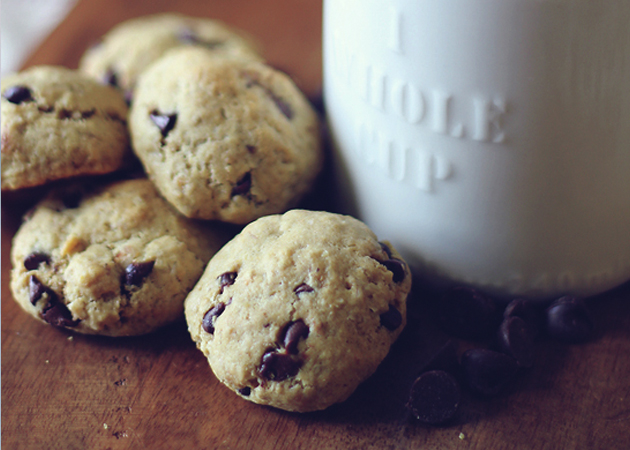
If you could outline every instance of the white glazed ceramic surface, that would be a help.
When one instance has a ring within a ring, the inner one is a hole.
[[[562,294],[593,295],[630,280],[630,0],[324,0],[324,94],[335,151],[337,178],[342,187],[347,210],[369,224],[381,239],[390,239],[419,275],[471,284],[499,295],[547,298]]]

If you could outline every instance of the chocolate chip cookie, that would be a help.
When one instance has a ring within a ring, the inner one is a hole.
[[[406,324],[406,299],[411,287],[411,277],[407,265],[390,244],[379,241],[366,225],[351,217],[325,212],[293,210],[281,215],[272,215],[261,218],[248,225],[213,257],[197,284],[185,300],[185,314],[191,336],[206,357],[216,377],[243,398],[286,410],[303,412],[323,409],[348,397],[358,385],[375,371]]]
[[[92,188],[77,186],[58,190],[39,203],[27,216],[14,238],[11,253],[12,262],[11,287],[14,298],[26,312],[53,326],[70,329],[80,333],[114,336],[124,336],[148,333],[183,316],[183,301],[201,274],[205,265],[214,253],[227,239],[222,230],[195,223],[181,216],[160,197],[151,183],[145,179],[135,179]]]
[[[244,224],[264,215],[283,212],[293,207],[311,187],[322,166],[323,154],[320,143],[318,117],[306,99],[288,76],[260,62],[239,58],[217,58],[198,48],[180,48],[171,51],[145,71],[138,81],[135,100],[130,111],[130,129],[133,146],[147,173],[164,197],[187,217],[217,220],[239,224]]]
[[[168,13],[140,17],[123,22],[109,31],[100,42],[87,50],[80,61],[79,69],[104,83],[120,88],[131,102],[137,77],[149,65],[163,55],[166,51],[179,46],[197,46],[217,55],[225,54],[238,55],[261,60],[257,46],[252,39],[240,32],[216,20],[192,17],[174,13]]]
[[[41,185],[51,181],[82,175],[110,173],[124,166],[133,155],[130,151],[126,120],[128,109],[121,93],[110,87],[101,85],[84,74],[65,68],[53,66],[39,66],[1,79],[1,142],[2,192]]]

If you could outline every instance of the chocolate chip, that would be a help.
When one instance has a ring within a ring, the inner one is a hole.
[[[251,180],[251,173],[247,172],[236,184],[233,188],[231,194],[232,196],[243,195],[250,191],[252,181]]]
[[[281,98],[271,91],[267,90],[268,95],[269,95],[283,115],[290,120],[293,118],[294,114],[293,110],[290,104]]]
[[[210,334],[214,334],[215,328],[215,322],[218,317],[225,311],[226,305],[222,302],[221,302],[206,312],[203,318],[202,322],[202,326],[205,331]]]
[[[240,389],[238,389],[238,393],[243,396],[249,396],[251,393],[251,388],[249,387],[244,387]]]
[[[223,45],[225,41],[217,40],[212,40],[210,41],[201,39],[192,29],[188,28],[182,28],[179,32],[177,36],[179,40],[185,43],[196,45],[201,45],[209,49],[214,49]]]
[[[145,278],[151,273],[155,263],[155,261],[149,261],[147,262],[131,263],[126,267],[125,272],[125,284],[131,286],[140,286]]]
[[[276,106],[285,117],[290,120],[293,118],[294,114],[293,110],[290,104],[281,98],[270,89],[267,87],[262,85],[259,79],[259,75],[257,73],[249,72],[245,72],[242,74],[246,81],[246,87],[249,88],[256,86],[262,88],[268,97],[273,101]]]
[[[82,119],[87,119],[91,117],[96,113],[95,109],[89,109],[91,110],[83,111],[82,110],[81,115]]]
[[[301,362],[293,359],[291,356],[285,353],[278,353],[274,350],[270,350],[263,355],[261,363],[261,366],[258,371],[260,376],[268,380],[275,381],[282,381],[297,374],[301,366]]]
[[[313,292],[314,290],[312,287],[305,283],[301,283],[301,284],[297,286],[294,290],[294,293],[298,295],[302,293],[304,293]]]
[[[381,242],[379,242],[380,245],[383,251],[387,254],[388,258],[390,258],[391,260],[392,256],[391,249],[385,243]]]
[[[55,327],[74,327],[78,325],[79,321],[77,320],[73,320],[71,313],[65,304],[59,302],[49,303],[49,307],[43,310],[41,316],[46,322]]]
[[[500,314],[494,301],[490,298],[471,288],[465,287],[455,287],[446,292],[440,300],[438,306],[438,313],[440,324],[445,331],[457,337],[474,339],[493,336],[500,321]]]
[[[61,200],[65,208],[70,209],[74,209],[79,206],[82,199],[82,194],[77,191],[66,191],[61,195]]]
[[[2,96],[8,101],[14,104],[21,104],[21,103],[33,101],[31,90],[25,86],[17,85],[19,86],[12,86],[8,88],[3,92]]]
[[[28,270],[36,270],[41,263],[50,264],[50,256],[44,253],[32,253],[25,258],[24,263],[24,267]]]
[[[150,114],[150,118],[154,123],[160,130],[162,137],[165,138],[168,134],[175,126],[177,119],[177,114],[164,114],[154,109]]]
[[[117,74],[111,68],[106,71],[106,72],[103,77],[103,83],[117,88],[119,87],[119,84]]]
[[[177,38],[181,41],[187,43],[194,43],[198,40],[196,33],[191,29],[186,27],[181,29],[180,29],[177,35]]]
[[[449,339],[436,353],[432,355],[428,362],[423,366],[420,372],[425,372],[439,370],[455,375],[459,373],[459,365],[458,352],[459,344],[457,340],[453,339]]]
[[[453,418],[457,412],[459,407],[461,396],[461,392],[459,384],[453,376],[444,371],[437,370],[424,373],[416,379],[412,386],[407,406],[414,417],[424,423],[436,425],[444,423]]]
[[[132,89],[126,89],[124,93],[124,98],[125,102],[127,105],[129,107],[133,101],[133,94],[134,94]]]
[[[301,338],[306,339],[309,334],[309,328],[301,319],[297,321],[291,322],[286,326],[281,335],[281,340],[285,349],[292,354],[298,354],[298,343]]]
[[[39,301],[46,292],[50,298],[56,297],[55,293],[47,287],[35,276],[31,275],[29,279],[29,296],[31,304],[35,305],[37,301]]]
[[[499,327],[498,336],[498,341],[502,351],[511,356],[515,359],[519,367],[529,368],[533,366],[535,354],[534,349],[534,342],[533,335],[529,326],[524,320],[516,316],[505,318]]]
[[[399,283],[403,281],[406,275],[405,266],[403,261],[393,258],[395,259],[390,259],[381,263],[393,274],[393,280],[395,283]]]
[[[55,292],[46,286],[35,276],[31,275],[29,279],[29,290],[30,302],[34,305],[47,293],[47,302],[42,310],[41,315],[42,319],[48,323],[56,327],[75,327],[80,322],[72,319],[72,315],[65,304],[59,302],[58,298]]]
[[[380,315],[380,324],[387,329],[392,331],[398,328],[402,323],[402,316],[400,312],[393,306],[389,304],[389,310],[386,312]]]
[[[528,326],[533,337],[535,338],[543,327],[544,316],[542,307],[540,307],[540,303],[531,300],[521,299],[515,299],[508,304],[505,309],[503,315],[504,319],[511,317],[518,317],[525,321]]]
[[[222,274],[218,277],[220,284],[220,294],[223,293],[224,289],[229,286],[233,284],[234,284],[235,280],[237,277],[237,272],[227,272]]]
[[[248,152],[252,154],[256,152],[257,151],[257,147],[253,145],[246,145],[246,148]]]
[[[62,120],[72,119],[72,111],[65,109],[60,109],[57,115],[58,118]]]
[[[592,318],[583,300],[570,296],[566,296],[553,301],[546,311],[546,328],[549,336],[560,341],[568,343],[580,343],[588,341],[593,334],[594,324]]]
[[[467,350],[461,357],[461,364],[465,380],[470,388],[475,392],[483,395],[492,396],[499,394],[507,385],[511,381],[518,369],[516,360],[512,357],[496,351],[480,348]]]

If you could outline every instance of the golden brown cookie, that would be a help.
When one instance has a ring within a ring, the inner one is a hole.
[[[170,52],[147,69],[139,79],[130,115],[130,130],[133,146],[147,173],[164,197],[187,217],[218,220],[240,224],[244,224],[264,215],[283,212],[295,206],[312,185],[322,166],[323,154],[320,143],[318,117],[304,96],[286,75],[260,62],[238,58],[217,58],[198,48],[179,48]]]
[[[82,175],[103,174],[115,171],[126,165],[131,157],[126,121],[128,109],[120,92],[108,86],[103,86],[82,73],[57,66],[39,66],[2,79],[1,88],[2,94],[1,105],[2,123],[1,127],[2,191],[9,191],[41,185],[51,181]]]
[[[93,188],[74,187],[56,191],[37,205],[27,217],[14,238],[11,253],[13,268],[11,274],[11,289],[15,299],[25,311],[37,318],[54,326],[70,329],[79,333],[124,336],[148,333],[183,316],[183,300],[201,274],[206,263],[226,239],[222,230],[184,218],[162,199],[148,179],[136,179]]]
[[[411,276],[405,263],[390,245],[379,242],[367,226],[352,217],[323,212],[293,210],[284,214],[263,217],[248,225],[213,257],[199,281],[186,299],[185,314],[191,336],[205,356],[218,379],[245,399],[287,410],[301,412],[319,410],[346,399],[361,383],[375,371],[406,324],[406,299],[411,287]]]

